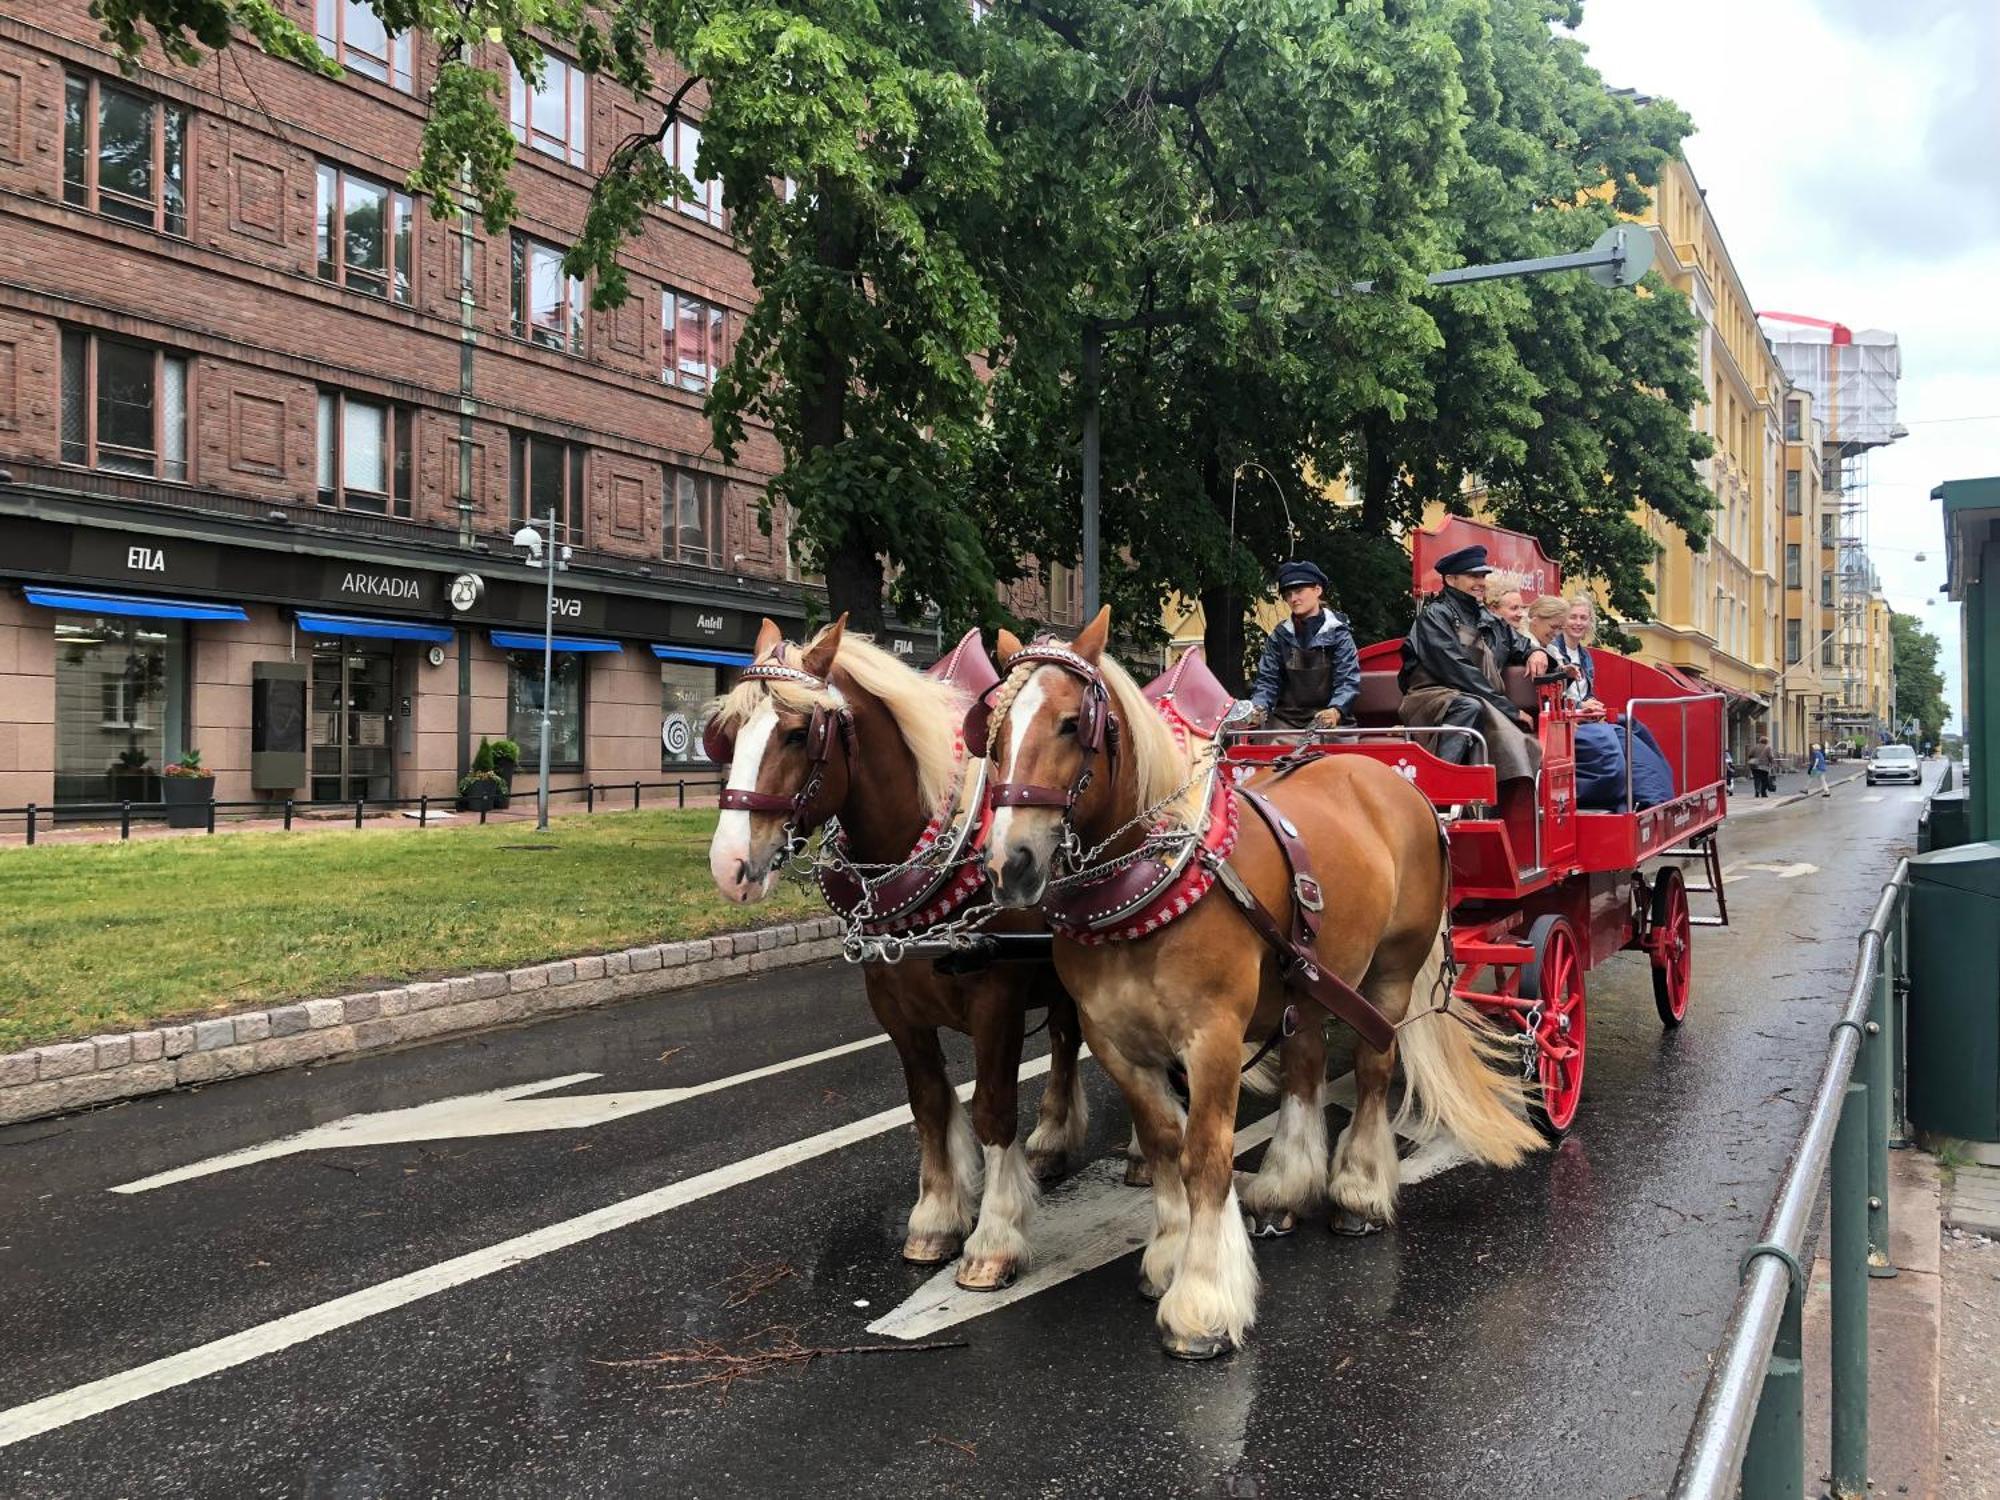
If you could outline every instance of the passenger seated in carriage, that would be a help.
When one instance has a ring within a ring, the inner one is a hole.
[[[1250,696],[1251,711],[1242,721],[1247,728],[1268,724],[1295,730],[1334,728],[1351,719],[1362,683],[1359,655],[1346,616],[1325,607],[1326,574],[1311,561],[1293,560],[1281,565],[1276,580],[1290,616],[1271,632],[1261,656]]]
[[[1548,655],[1483,606],[1487,576],[1492,573],[1484,546],[1471,546],[1445,555],[1435,565],[1444,587],[1424,604],[1403,646],[1398,685],[1404,695],[1398,716],[1401,723],[1412,727],[1439,726],[1476,730],[1485,738],[1486,752],[1500,782],[1533,776],[1541,761],[1532,716],[1509,701],[1505,688],[1505,668],[1521,664],[1534,676],[1548,671]],[[1443,734],[1427,737],[1437,758],[1460,764],[1477,764],[1480,744],[1471,735]]]
[[[1560,658],[1567,631],[1583,605],[1550,595],[1537,598],[1527,609],[1526,630],[1532,640],[1558,658],[1552,665],[1569,673],[1572,682],[1565,694],[1578,716],[1573,743],[1578,806],[1594,811],[1627,812],[1627,741],[1624,722],[1606,723],[1604,706],[1586,689],[1583,666]],[[1674,794],[1671,769],[1647,728],[1636,720],[1632,725],[1630,786],[1634,811],[1671,799]]]

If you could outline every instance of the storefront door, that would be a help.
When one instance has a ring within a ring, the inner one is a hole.
[[[314,801],[378,800],[392,798],[396,727],[393,709],[393,646],[389,643],[340,638],[315,640],[313,647],[310,702],[311,747],[311,796]]]

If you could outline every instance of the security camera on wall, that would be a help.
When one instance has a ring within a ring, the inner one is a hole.
[[[514,535],[512,539],[513,545],[523,548],[529,553],[531,561],[539,561],[542,553],[542,537],[532,526],[523,526]]]

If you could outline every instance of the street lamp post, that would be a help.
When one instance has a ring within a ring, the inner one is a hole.
[[[552,685],[554,583],[556,572],[565,569],[569,548],[556,549],[556,512],[551,508],[546,514],[547,544],[531,522],[520,528],[513,537],[513,544],[528,551],[528,566],[545,568],[544,656],[539,734],[539,768],[537,830],[548,828],[550,761],[550,712]]]

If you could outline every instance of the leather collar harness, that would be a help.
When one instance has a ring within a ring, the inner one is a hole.
[[[1364,995],[1322,965],[1315,950],[1325,901],[1300,830],[1265,796],[1221,775],[1198,846],[1189,844],[1190,857],[1165,861],[1128,858],[1113,860],[1101,873],[1080,870],[1062,880],[1060,894],[1044,904],[1051,925],[1076,941],[1088,943],[1144,938],[1193,907],[1214,884],[1223,887],[1255,931],[1275,952],[1280,977],[1335,1018],[1348,1022],[1371,1048],[1384,1051],[1394,1042],[1395,1028]],[[1068,790],[1005,782],[988,789],[993,806],[1062,808],[1064,816],[1064,851],[1073,857],[1077,839],[1072,821],[1076,804],[1092,781],[1096,754],[1103,749],[1115,777],[1117,723],[1100,669],[1093,663],[1061,647],[1037,643],[1015,655],[1008,667],[1031,663],[1052,665],[1084,682],[1084,695],[1078,721],[1078,740],[1084,759]],[[1248,804],[1271,833],[1289,872],[1291,922],[1282,925],[1227,862],[1236,840],[1235,799]],[[975,753],[990,742],[992,694],[989,690],[966,716],[965,740]],[[1217,813],[1224,827],[1217,837]]]

